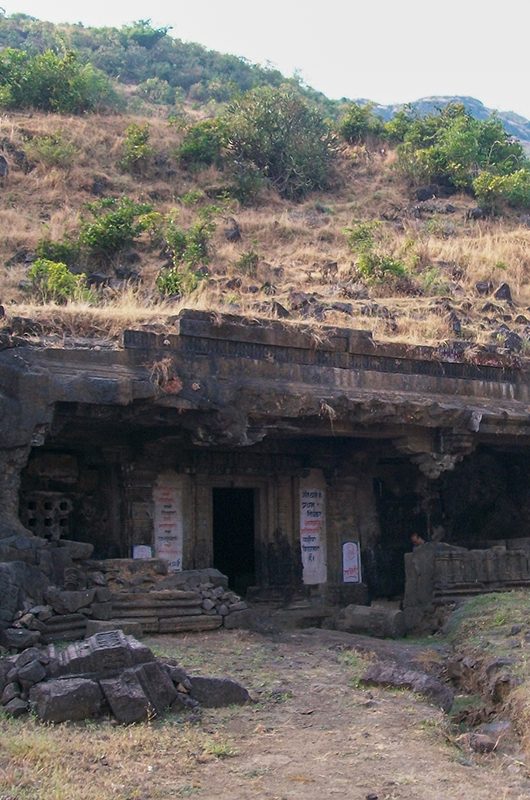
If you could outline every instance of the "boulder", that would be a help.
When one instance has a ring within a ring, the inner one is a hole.
[[[452,690],[446,685],[426,673],[406,668],[393,662],[377,662],[370,666],[361,679],[361,683],[368,685],[377,685],[398,688],[405,688],[415,692],[425,697],[434,704],[448,712],[452,706],[454,698]]]
[[[511,289],[508,283],[505,282],[500,284],[500,285],[497,289],[494,294],[495,299],[499,300],[503,300],[508,302],[512,302],[512,296]]]
[[[242,685],[235,681],[227,678],[201,677],[191,677],[191,697],[199,702],[200,705],[206,707],[220,707],[232,705],[241,705],[251,701],[249,693]]]
[[[40,632],[21,628],[7,628],[7,629],[0,631],[0,644],[4,647],[8,649],[22,650],[32,646],[38,643],[40,639]]]
[[[103,699],[102,692],[97,682],[84,678],[67,678],[43,682],[31,688],[29,696],[31,708],[42,721],[58,723],[69,720],[76,721],[94,717],[100,715]]]

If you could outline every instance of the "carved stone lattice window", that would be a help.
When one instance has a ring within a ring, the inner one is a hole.
[[[58,492],[33,492],[25,495],[21,498],[20,509],[21,522],[36,535],[53,540],[57,540],[63,537],[69,538],[70,530],[69,517],[73,507],[71,499]]]

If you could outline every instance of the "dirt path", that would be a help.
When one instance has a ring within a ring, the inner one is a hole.
[[[204,711],[201,726],[217,738],[217,752],[204,759],[181,781],[174,795],[223,800],[244,800],[254,798],[319,800],[330,797],[346,797],[352,800],[365,800],[370,794],[381,800],[459,800],[521,800],[530,796],[530,782],[521,763],[496,755],[479,756],[460,751],[448,737],[444,715],[410,693],[359,688],[356,682],[365,658],[349,651],[347,637],[323,631],[286,633],[273,639],[247,632],[223,632],[173,639],[159,637],[150,641],[159,654],[175,655],[190,672],[233,676],[251,689],[259,702],[254,706]]]

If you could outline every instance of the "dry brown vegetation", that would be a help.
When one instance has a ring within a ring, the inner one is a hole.
[[[140,286],[118,285],[102,291],[96,305],[73,303],[56,307],[37,305],[22,287],[28,265],[17,261],[17,254],[33,251],[42,238],[58,239],[77,230],[87,202],[95,201],[95,191],[110,197],[126,196],[152,205],[163,214],[177,207],[180,222],[185,226],[195,220],[198,207],[213,202],[209,197],[226,183],[226,176],[212,168],[195,173],[180,169],[174,152],[183,134],[164,118],[135,119],[149,124],[154,155],[138,174],[131,175],[118,167],[125,130],[133,119],[119,116],[65,118],[34,113],[4,115],[0,120],[0,143],[11,164],[11,172],[4,181],[0,203],[0,299],[8,314],[42,319],[44,328],[115,338],[124,327],[164,320],[184,306],[271,317],[286,309],[290,319],[371,329],[377,338],[412,342],[439,343],[456,337],[499,344],[498,328],[502,322],[528,342],[527,307],[530,303],[530,227],[514,216],[468,222],[464,215],[474,202],[464,194],[418,207],[396,170],[392,151],[368,153],[365,148],[349,148],[341,155],[333,191],[312,196],[298,205],[265,193],[254,207],[240,207],[234,200],[224,204],[217,213],[209,275],[193,293],[178,301],[162,300],[153,283],[166,259],[147,237],[136,246],[142,280]],[[361,280],[343,230],[357,220],[380,220],[379,245],[385,253],[401,260],[407,266],[407,279],[378,282]],[[52,167],[35,153],[34,138],[59,133],[73,148],[71,163]],[[494,290],[504,280],[511,286],[515,307],[476,293],[476,281],[491,281]],[[223,231],[227,217],[236,217],[243,236],[239,242],[227,242]],[[24,154],[34,167],[28,171],[16,163],[16,152]],[[202,191],[197,206],[189,203],[189,192]],[[85,271],[101,271],[101,265],[92,264]],[[446,214],[447,201],[456,209]],[[455,316],[461,331],[455,331]]]

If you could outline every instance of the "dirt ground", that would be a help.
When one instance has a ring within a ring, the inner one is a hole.
[[[189,671],[232,676],[248,686],[259,703],[246,708],[203,711],[202,725],[226,737],[229,757],[217,758],[198,764],[193,776],[177,790],[179,794],[223,800],[244,800],[254,798],[320,800],[331,796],[362,800],[371,795],[379,799],[436,800],[451,798],[513,800],[530,796],[530,783],[522,763],[513,757],[471,754],[458,749],[443,713],[407,691],[394,691],[360,688],[357,682],[368,657],[349,650],[352,636],[315,630],[285,633],[271,639],[247,632],[227,632],[185,637],[177,641],[159,638],[152,643],[159,654],[177,654]],[[417,652],[421,661],[422,647]]]

